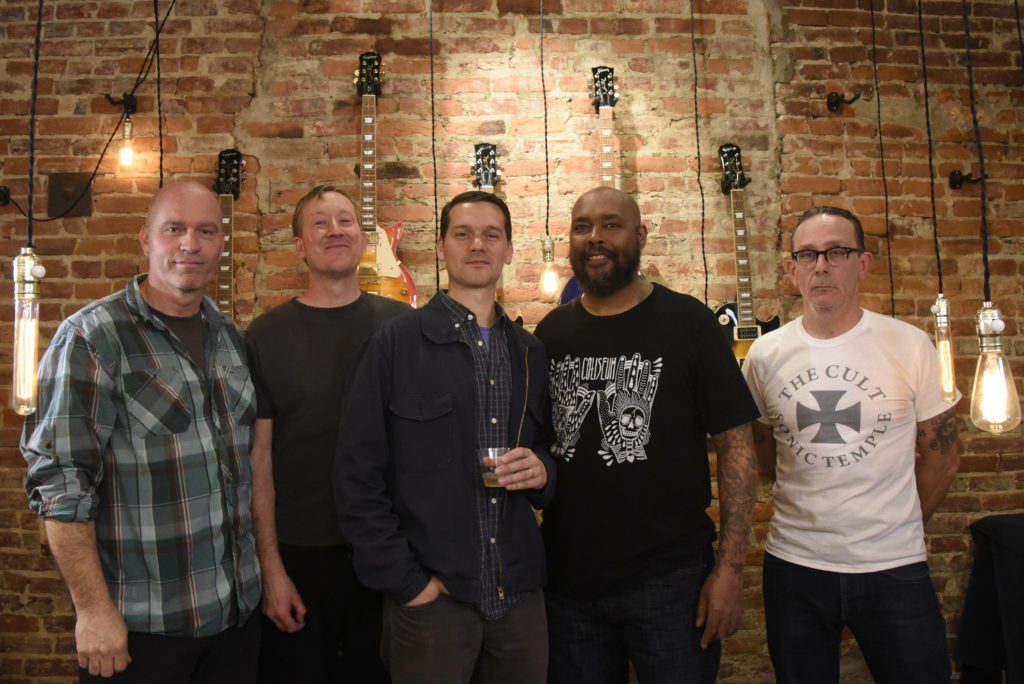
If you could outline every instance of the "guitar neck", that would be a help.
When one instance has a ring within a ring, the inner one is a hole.
[[[609,106],[601,106],[599,110],[598,135],[598,154],[600,186],[618,188],[618,176],[616,172],[614,134],[614,108]]]
[[[230,194],[218,194],[222,217],[222,225],[224,236],[224,247],[220,256],[216,280],[215,300],[221,312],[229,318],[234,319],[234,285],[233,262],[233,205],[234,197]]]
[[[377,218],[377,119],[375,95],[363,95],[361,110],[360,159],[360,225],[366,240],[366,248],[359,267],[359,273],[361,284],[373,291],[378,272],[376,251],[378,247]]]
[[[755,317],[752,290],[752,284],[748,242],[748,233],[746,221],[744,189],[734,189],[729,192],[733,218],[735,247],[737,302],[737,327],[757,326],[757,322]]]

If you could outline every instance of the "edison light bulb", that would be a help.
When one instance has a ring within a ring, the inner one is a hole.
[[[996,434],[1014,429],[1021,422],[1021,407],[1009,365],[1002,348],[1002,331],[1006,328],[998,310],[989,302],[985,302],[975,317],[980,346],[980,351],[973,386],[971,408],[971,420],[979,429]]]
[[[121,166],[132,166],[134,159],[134,153],[132,145],[132,122],[130,117],[126,117],[123,129],[123,141],[119,153],[119,162]]]
[[[931,308],[935,319],[935,337],[938,359],[941,392],[943,400],[949,403],[955,403],[957,399],[957,389],[955,383],[955,373],[952,341],[950,327],[949,301],[940,293]]]
[[[31,247],[24,247],[14,261],[13,270],[15,301],[14,324],[15,322],[12,397],[12,406],[16,413],[25,416],[34,412],[36,408],[36,375],[38,352],[39,310],[38,306],[39,292],[38,282],[45,274],[45,270]]]
[[[542,291],[549,299],[553,299],[557,295],[558,289],[558,275],[555,269],[553,251],[553,242],[550,236],[545,236],[543,243],[543,262],[544,264],[541,283],[541,287]]]

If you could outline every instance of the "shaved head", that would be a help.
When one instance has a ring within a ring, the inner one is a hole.
[[[574,216],[581,205],[593,199],[613,199],[618,205],[621,216],[637,225],[641,224],[641,214],[638,205],[632,196],[615,188],[602,186],[594,188],[582,194],[573,205],[572,213]]]
[[[174,203],[205,204],[204,210],[209,210],[212,215],[220,216],[220,206],[216,195],[209,189],[195,181],[186,180],[169,182],[156,192],[149,203],[146,225],[150,226],[163,207],[169,202]]]

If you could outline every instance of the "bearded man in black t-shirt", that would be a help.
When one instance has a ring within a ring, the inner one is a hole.
[[[246,346],[259,405],[253,449],[253,516],[263,580],[262,610],[265,616],[260,659],[260,682],[331,684],[337,681],[367,683],[389,681],[380,659],[381,597],[359,583],[352,566],[352,549],[339,528],[331,476],[346,378],[362,343],[385,321],[410,310],[406,304],[360,291],[357,269],[366,244],[354,202],[339,188],[328,185],[315,187],[298,202],[292,222],[296,251],[308,266],[308,285],[304,293],[257,318],[246,332]]]
[[[549,313],[535,330],[549,354],[558,489],[544,516],[543,531],[550,568],[546,595],[550,640],[549,683],[626,684],[631,661],[641,682],[714,682],[720,659],[720,641],[738,629],[743,607],[742,573],[757,479],[750,423],[759,413],[711,311],[698,300],[642,280],[637,271],[648,233],[635,200],[616,189],[601,187],[582,194],[573,207],[570,234],[570,262],[583,290],[582,297]],[[705,511],[712,501],[706,439],[709,433],[716,448],[721,530],[717,551],[712,550],[716,527]]]

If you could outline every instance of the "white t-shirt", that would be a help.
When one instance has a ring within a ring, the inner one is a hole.
[[[865,310],[855,327],[834,339],[816,339],[805,332],[802,316],[753,343],[742,369],[765,422],[773,428],[777,451],[777,478],[774,487],[774,511],[765,550],[784,560],[815,569],[839,572],[874,572],[927,559],[914,469],[917,424],[951,408],[941,397],[936,351],[927,334],[909,324]]]

